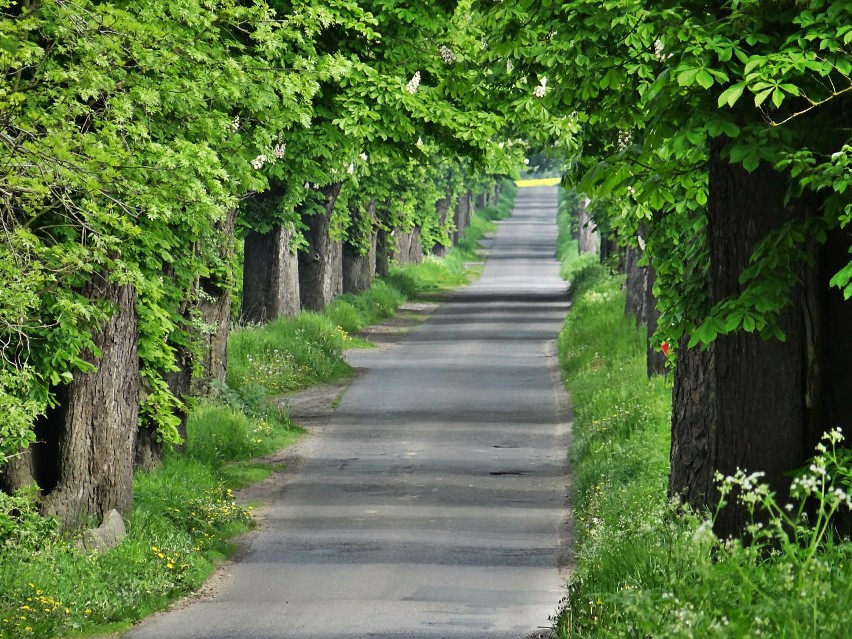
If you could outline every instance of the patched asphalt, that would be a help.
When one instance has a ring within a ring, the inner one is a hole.
[[[352,354],[352,364],[363,371],[347,392],[328,426],[305,446],[297,468],[263,509],[263,524],[231,567],[228,581],[215,597],[149,619],[126,636],[132,639],[186,638],[329,639],[393,638],[404,639],[518,639],[545,634],[564,594],[564,570],[569,550],[566,451],[570,430],[567,402],[557,371],[554,340],[568,308],[567,292],[555,258],[557,191],[554,186],[519,189],[513,218],[500,223],[480,281],[456,293],[429,319],[392,347]]]

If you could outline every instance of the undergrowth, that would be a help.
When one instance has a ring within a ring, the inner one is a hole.
[[[232,491],[266,477],[276,469],[255,459],[291,444],[303,433],[270,398],[315,384],[339,379],[352,373],[343,356],[344,349],[360,344],[350,334],[393,315],[401,302],[419,295],[437,293],[467,283],[473,276],[466,263],[477,260],[476,250],[483,234],[493,229],[493,221],[510,215],[515,185],[507,185],[498,207],[477,211],[461,243],[443,259],[426,258],[422,264],[394,269],[391,275],[361,295],[343,295],[321,313],[304,313],[295,318],[280,319],[263,326],[239,327],[229,337],[227,385],[211,399],[201,401],[188,418],[186,444],[180,451],[167,451],[159,469],[135,474],[133,510],[126,516],[127,538],[113,550],[100,554],[77,549],[74,534],[63,532],[56,521],[38,514],[36,490],[8,496],[0,491],[0,639],[77,636],[119,631],[200,586],[216,565],[231,552],[230,537],[251,527],[251,508],[238,503]]]
[[[559,337],[559,354],[575,410],[574,439],[570,453],[575,471],[576,563],[556,626],[560,638],[689,638],[704,637],[844,638],[850,636],[849,611],[852,607],[852,544],[831,532],[827,512],[851,506],[852,462],[834,447],[841,433],[828,434],[823,451],[801,477],[797,503],[778,505],[757,476],[743,474],[719,482],[756,512],[751,544],[717,539],[712,530],[712,513],[696,513],[667,499],[667,480],[669,465],[671,393],[663,378],[646,379],[644,335],[625,318],[621,279],[611,276],[593,259],[576,257],[576,244],[563,241],[564,272],[571,282],[573,304]],[[813,516],[813,504],[822,504],[826,517]],[[760,525],[758,513],[768,513],[768,522]]]

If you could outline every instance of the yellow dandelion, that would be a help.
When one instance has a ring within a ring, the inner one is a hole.
[[[171,563],[168,563],[166,564],[168,569],[173,569],[174,567],[175,566]]]

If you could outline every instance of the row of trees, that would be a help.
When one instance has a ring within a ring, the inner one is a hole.
[[[849,224],[852,219],[852,3],[843,0],[674,2],[657,3],[640,0],[572,1],[529,7],[523,2],[503,5],[494,25],[508,35],[494,55],[512,55],[516,65],[547,78],[544,106],[573,113],[582,130],[577,151],[565,150],[580,189],[594,198],[597,222],[612,236],[644,253],[660,314],[655,344],[666,340],[677,352],[674,376],[670,492],[702,507],[714,507],[718,498],[714,474],[733,474],[737,468],[765,472],[767,481],[784,498],[791,471],[802,466],[822,433],[836,426],[852,427],[852,330],[852,271]],[[716,521],[722,534],[739,531],[747,514],[730,507]]]
[[[517,111],[546,115],[522,81],[493,92],[495,71],[481,17],[469,1],[411,4],[392,0],[208,0],[135,2],[84,0],[0,0],[0,218],[2,222],[0,318],[0,462],[7,491],[37,480],[43,492],[42,509],[74,526],[111,508],[128,509],[134,463],[150,463],[161,447],[180,442],[187,397],[202,395],[224,378],[235,269],[235,242],[245,238],[241,317],[254,323],[325,306],[339,293],[364,289],[375,272],[386,273],[389,257],[443,251],[467,217],[472,195],[492,192],[496,176],[510,172],[523,156],[523,145],[513,142],[506,122]]]

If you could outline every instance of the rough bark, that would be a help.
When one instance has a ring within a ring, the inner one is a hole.
[[[376,233],[376,256],[375,271],[378,276],[388,276],[391,259],[391,243],[392,239],[389,232],[384,228],[379,227]]]
[[[625,314],[628,318],[632,317],[637,328],[646,325],[648,317],[646,306],[647,299],[648,269],[639,265],[639,261],[641,257],[641,252],[638,248],[628,247],[625,253],[625,270],[626,274],[625,285],[626,300],[625,307]]]
[[[476,209],[482,209],[489,207],[489,191],[486,191],[476,197]]]
[[[578,217],[579,235],[578,249],[580,254],[589,253],[598,254],[599,240],[595,224],[588,212],[588,208],[589,200],[584,198],[577,213]]]
[[[298,258],[291,248],[292,230],[285,226],[277,225],[267,232],[261,233],[253,231],[248,234],[245,240],[245,256],[244,260],[242,305],[240,317],[243,322],[263,323],[281,317],[298,315],[300,308]]]
[[[665,374],[665,368],[666,356],[659,350],[651,348],[651,339],[656,331],[660,314],[657,308],[657,300],[653,293],[653,289],[656,278],[656,271],[651,264],[647,268],[645,299],[645,309],[647,321],[647,361],[646,361],[648,377],[659,374]]]
[[[198,396],[208,396],[215,388],[225,386],[227,367],[227,340],[230,326],[231,312],[231,298],[229,282],[206,278],[199,281],[203,295],[198,307],[202,323],[211,328],[202,337],[202,375],[200,379],[194,380],[192,394]],[[235,208],[228,213],[227,218],[218,224],[222,243],[219,249],[224,260],[229,262],[234,256],[234,231],[237,212]]]
[[[797,303],[782,312],[779,322],[787,341],[763,340],[757,334],[737,333],[717,338],[705,353],[689,348],[682,342],[675,378],[672,436],[670,491],[699,506],[714,507],[717,500],[713,476],[717,470],[724,475],[733,474],[738,468],[766,472],[766,479],[782,499],[789,481],[784,475],[805,461],[803,394],[803,323]],[[710,296],[713,303],[740,292],[739,275],[748,264],[756,242],[789,219],[793,212],[782,202],[787,185],[784,177],[764,166],[750,174],[741,167],[727,163],[720,156],[721,143],[715,142],[711,150],[708,210],[708,244],[710,252]],[[716,523],[720,535],[738,534],[746,522],[746,512],[731,506],[723,511]]]
[[[441,229],[442,236],[441,241],[435,244],[431,248],[431,253],[439,257],[444,257],[452,244],[452,231],[446,230],[451,201],[451,197],[437,199],[435,206],[439,229]]]
[[[314,311],[320,311],[333,301],[336,296],[341,294],[343,286],[342,241],[332,239],[329,234],[331,220],[335,204],[341,188],[341,183],[336,183],[322,189],[326,200],[325,207],[322,213],[303,216],[303,222],[307,227],[305,234],[308,244],[304,250],[299,251],[299,288],[302,308]]]
[[[423,250],[421,235],[421,227],[415,225],[410,232],[410,239],[407,263],[413,264],[422,262],[424,253]]]
[[[471,220],[473,200],[473,193],[469,190],[460,197],[454,212],[454,216],[455,228],[452,235],[452,244],[457,245],[459,240],[463,235],[465,230],[469,225]]]
[[[410,231],[395,230],[393,236],[396,243],[396,247],[393,254],[393,258],[395,262],[401,265],[417,263],[421,262],[423,257],[423,252],[420,233],[421,229],[415,226]]]
[[[369,229],[364,231],[367,235],[360,238],[361,246],[356,246],[344,240],[343,247],[343,293],[359,293],[365,291],[370,287],[373,275],[376,271],[377,237],[375,226],[376,213],[375,215],[376,201],[371,199],[366,204],[365,214],[371,222]],[[359,211],[353,210],[352,215],[358,215]],[[367,244],[366,251],[363,246],[363,242]]]
[[[7,460],[0,471],[0,491],[8,493],[12,493],[17,490],[37,483],[35,466],[34,466],[32,446],[22,451],[15,456]]]
[[[61,517],[66,525],[77,528],[93,518],[100,520],[111,508],[125,514],[130,508],[132,497],[133,453],[137,429],[140,384],[135,303],[135,291],[132,286],[116,284],[95,276],[82,292],[91,299],[109,301],[115,309],[108,323],[94,335],[94,343],[101,352],[99,359],[89,352],[85,358],[97,367],[96,372],[75,375],[75,379],[58,393],[59,406],[53,426],[59,429],[58,482],[42,501],[43,512]]]
[[[157,429],[148,424],[141,424],[138,430],[136,443],[134,451],[134,469],[148,471],[160,466],[166,448],[160,439]],[[187,401],[191,393],[193,367],[192,354],[186,348],[179,348],[177,362],[178,370],[164,374],[164,378],[172,394],[181,401]],[[180,421],[177,427],[178,433],[182,441],[186,442],[188,413],[187,409],[182,409],[175,412]],[[182,450],[186,444],[181,444],[175,448]]]

